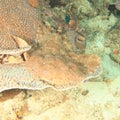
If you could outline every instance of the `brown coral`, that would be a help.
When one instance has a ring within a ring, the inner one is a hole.
[[[17,1],[6,0],[2,0],[1,2],[0,0],[0,39],[0,49],[12,49],[17,48],[16,44],[12,38],[12,37],[10,36],[15,35],[19,37],[23,38],[30,41],[31,40],[35,39],[38,26],[39,26],[38,17],[37,12],[36,14],[36,9],[32,8],[34,7],[29,6],[26,0],[22,1],[21,0]]]
[[[37,8],[39,4],[38,0],[28,0],[29,3],[32,7]]]

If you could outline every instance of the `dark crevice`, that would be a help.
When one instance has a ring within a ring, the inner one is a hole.
[[[62,7],[66,6],[66,4],[61,2],[61,0],[50,0],[49,4],[51,7],[52,8],[57,7],[61,7],[64,6]]]

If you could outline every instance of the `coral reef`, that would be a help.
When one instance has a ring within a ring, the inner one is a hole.
[[[108,37],[109,41],[106,42],[106,46],[108,47],[109,46],[111,51],[110,54],[109,54],[112,60],[118,63],[120,63],[120,34],[117,33],[120,33],[120,28],[119,30],[120,26],[119,22],[117,22],[117,24],[115,26],[116,29],[113,29],[109,32],[108,36],[109,34],[109,39]]]
[[[119,111],[120,107],[119,103],[120,99],[120,67],[118,63],[120,63],[120,42],[120,24],[119,19],[120,15],[119,6],[119,0],[42,0],[19,0],[15,1],[7,0],[0,0],[0,8],[1,6],[0,16],[1,20],[0,25],[0,34],[1,38],[0,43],[0,111],[0,119],[5,120],[27,120],[31,119],[38,120],[80,120],[78,119],[87,120],[116,120],[120,118],[120,114]],[[26,47],[32,48],[27,52],[22,50],[22,56],[20,50],[18,56],[12,53],[16,50]]]

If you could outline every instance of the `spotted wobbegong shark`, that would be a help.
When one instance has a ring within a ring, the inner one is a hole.
[[[97,55],[77,54],[73,52],[69,51],[63,41],[61,36],[56,33],[50,33],[44,25],[42,24],[40,18],[39,20],[37,9],[29,5],[28,0],[21,1],[1,0],[0,3],[0,9],[1,7],[0,14],[0,54],[9,56],[10,55],[14,56],[17,54],[23,54],[26,52],[30,53],[30,58],[21,62],[17,63],[11,62],[13,63],[4,63],[4,62],[0,64],[0,92],[11,89],[23,89],[40,90],[49,87],[51,87],[56,90],[66,90],[75,87],[80,83],[95,77],[99,76],[101,72],[101,64],[100,59]]]

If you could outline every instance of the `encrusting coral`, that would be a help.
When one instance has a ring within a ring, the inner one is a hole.
[[[1,36],[0,43],[0,49],[13,49],[18,47],[15,41],[13,40],[12,35],[17,36],[29,41],[29,42],[33,42],[31,41],[36,38],[36,33],[38,25],[39,27],[38,16],[36,12],[36,9],[30,6],[27,2],[28,2],[27,0],[23,1],[15,1],[11,3],[11,0],[3,0],[1,1],[0,2],[0,9],[0,38]]]
[[[4,21],[0,23],[1,28],[5,28],[0,30],[3,35],[1,35],[0,45],[1,49],[12,49],[17,48],[16,47],[16,43],[11,41],[13,40],[7,35],[13,36],[15,35],[22,38],[26,38],[26,40],[32,47],[32,51],[31,49],[30,54],[31,56],[29,60],[19,63],[16,63],[0,64],[0,91],[17,88],[20,89],[33,89],[31,90],[43,89],[47,87],[51,87],[57,90],[66,90],[76,86],[82,81],[83,82],[91,78],[97,77],[101,72],[101,66],[100,59],[98,56],[94,55],[84,55],[76,54],[71,50],[70,52],[67,48],[66,44],[63,43],[66,42],[69,47],[72,44],[66,40],[65,42],[59,34],[55,33],[50,33],[39,20],[37,20],[35,9],[35,8],[30,7],[27,2],[28,1],[17,1],[12,4],[10,0],[3,0],[5,1],[0,1],[0,5],[2,10],[0,12],[0,18]],[[36,38],[40,44],[35,50],[34,48],[34,44],[31,43],[36,43]],[[5,7],[1,5],[8,3],[7,8],[7,12],[5,11]],[[5,17],[11,14],[9,20]],[[17,8],[19,10],[15,12],[14,12]],[[11,48],[11,43],[13,47],[14,48]],[[29,12],[30,9],[33,12]],[[13,5],[12,7],[10,6]],[[22,10],[22,15],[21,13]]]

